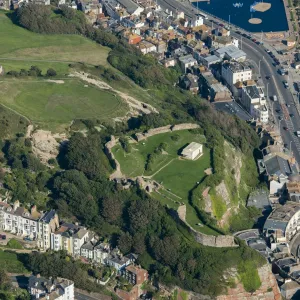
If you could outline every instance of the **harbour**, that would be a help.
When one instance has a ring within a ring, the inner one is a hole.
[[[281,0],[274,0],[267,3],[265,2],[258,2],[251,0],[236,1],[232,0],[215,0],[194,2],[190,0],[192,5],[204,12],[224,20],[245,30],[251,32],[278,32],[287,31],[289,28],[283,1]]]

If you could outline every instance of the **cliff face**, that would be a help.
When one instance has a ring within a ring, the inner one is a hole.
[[[258,269],[258,273],[261,281],[261,287],[252,294],[245,291],[242,283],[238,282],[235,288],[228,288],[226,295],[221,295],[217,297],[217,300],[277,300],[282,299],[276,280],[271,270],[269,265],[266,265]]]

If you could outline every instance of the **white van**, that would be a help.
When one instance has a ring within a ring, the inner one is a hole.
[[[277,96],[275,94],[273,97],[273,101],[278,101]]]

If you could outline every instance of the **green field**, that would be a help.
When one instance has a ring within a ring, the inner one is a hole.
[[[194,161],[186,160],[180,158],[181,149],[191,142],[205,143],[205,137],[194,130],[184,130],[175,132],[159,134],[151,137],[141,142],[132,144],[132,149],[130,153],[125,152],[120,145],[116,145],[112,150],[121,167],[121,171],[128,176],[134,177],[141,175],[151,178],[160,183],[164,187],[151,193],[152,197],[158,200],[163,204],[176,210],[181,203],[186,204],[187,208],[186,220],[192,227],[199,231],[209,234],[216,234],[214,231],[205,226],[202,227],[197,225],[200,221],[194,209],[189,203],[189,193],[205,176],[204,170],[211,166],[209,149],[204,147],[204,154],[198,159]],[[148,155],[152,153],[161,143],[166,143],[167,147],[164,153],[160,155],[151,171],[151,172],[145,170],[145,167]]]
[[[132,145],[132,149],[131,153],[126,153],[119,144],[113,148],[113,152],[116,158],[120,163],[122,172],[128,176],[134,177],[141,175],[151,176],[171,161],[172,161],[171,166],[177,160],[180,150],[188,144],[193,141],[201,143],[205,141],[205,136],[186,130],[169,133],[165,133],[156,135],[138,143]],[[165,154],[160,155],[155,165],[151,171],[146,171],[145,168],[146,161],[149,154],[153,153],[154,149],[161,143],[167,143],[167,149]],[[190,164],[186,161],[181,161],[183,166]],[[202,161],[202,156],[200,159],[194,162],[198,165],[198,161]],[[174,140],[175,135],[179,140]]]
[[[92,86],[85,87],[86,84],[76,79],[65,79],[63,84],[51,83],[44,80],[18,79],[12,79],[0,82],[0,101],[5,105],[30,119],[35,123],[45,128],[53,130],[59,130],[61,126],[69,125],[72,120],[76,118],[92,118],[105,119],[124,115],[127,110],[127,105],[117,96],[109,92],[100,90]]]
[[[1,268],[8,272],[13,273],[28,273],[28,272],[20,260],[18,260],[18,258],[17,254],[12,252],[0,250],[0,262]]]
[[[0,63],[5,66],[9,63],[11,63],[11,60],[4,60],[4,58],[16,60],[21,67],[23,61],[31,62],[35,60],[49,61],[50,63],[54,63],[62,61],[67,62],[83,62],[95,65],[107,65],[107,56],[110,49],[99,45],[83,37],[75,35],[45,35],[33,33],[14,24],[12,22],[8,17],[6,12],[0,11]]]

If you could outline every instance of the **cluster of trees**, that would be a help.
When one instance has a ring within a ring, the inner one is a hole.
[[[21,134],[20,136],[5,142],[2,148],[3,154],[1,161],[11,167],[11,173],[7,172],[5,175],[2,171],[0,179],[3,182],[5,187],[12,192],[13,200],[17,199],[24,203],[36,204],[40,205],[40,208],[44,208],[46,196],[48,191],[47,184],[52,176],[54,171],[47,169],[33,153],[30,139],[24,137]]]
[[[78,260],[75,261],[72,257],[68,256],[65,251],[59,251],[57,252],[49,252],[45,253],[35,252],[28,255],[24,255],[22,259],[28,270],[32,271],[35,274],[40,274],[45,277],[48,278],[52,276],[53,278],[59,277],[66,278],[74,281],[75,287],[91,291],[98,292],[103,290],[102,286],[96,285],[91,281],[89,277],[89,273],[90,265],[85,264]]]
[[[28,292],[26,290],[13,288],[12,285],[11,280],[7,273],[2,269],[0,269],[0,299],[5,300],[30,300],[30,296]]]
[[[35,66],[30,66],[32,67],[28,70],[22,69],[18,72],[13,70],[7,72],[6,74],[10,76],[17,77],[23,77],[27,76],[36,77],[40,77],[44,75],[42,75],[42,71],[39,67]],[[45,77],[53,77],[57,75],[56,71],[54,69],[50,68],[46,71]]]
[[[167,147],[167,144],[165,143],[161,143],[159,146],[154,149],[152,153],[149,154],[146,161],[145,170],[148,171],[153,171],[154,168],[157,163],[161,158],[163,151],[166,151]]]

